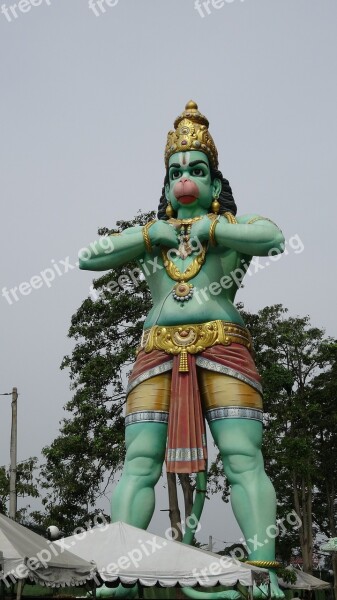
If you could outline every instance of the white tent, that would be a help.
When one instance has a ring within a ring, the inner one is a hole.
[[[322,580],[300,570],[296,569],[290,569],[295,572],[296,576],[296,583],[292,584],[285,582],[281,579],[279,579],[279,584],[283,587],[288,589],[307,590],[312,590],[327,589],[331,587],[329,583]]]
[[[194,586],[198,584],[207,587],[219,584],[226,586],[233,586],[238,582],[245,586],[252,586],[254,577],[254,572],[265,573],[265,570],[254,568],[229,557],[216,555],[173,541],[158,536],[121,522],[108,525],[99,526],[81,534],[65,538],[57,542],[70,548],[79,556],[86,560],[94,560],[97,566],[97,571],[104,582],[120,582],[124,584],[133,584],[137,582],[144,586],[152,586],[159,584],[164,587],[172,587],[178,584],[182,586]]]
[[[27,528],[0,514],[0,563],[1,567],[0,580],[7,581],[30,579],[36,582],[50,587],[69,586],[84,584],[95,575],[96,565],[79,557],[38,535]]]

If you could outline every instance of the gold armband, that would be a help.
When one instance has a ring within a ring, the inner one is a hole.
[[[153,220],[146,223],[146,224],[143,228],[142,232],[146,250],[149,253],[153,252],[152,251],[152,246],[149,234],[149,229],[156,221],[157,220]]]
[[[237,221],[235,217],[232,213],[228,211],[223,214],[223,216],[225,216],[228,222],[232,224],[237,224]]]
[[[257,216],[251,219],[246,223],[248,224],[252,224],[258,221],[262,220],[267,221],[271,223],[277,227],[279,230],[279,228],[275,222],[268,218],[261,216]]]
[[[213,217],[213,219],[210,227],[209,236],[209,240],[212,246],[216,246],[217,244],[215,237],[215,232],[216,226],[218,222],[219,216],[215,218],[214,219],[214,215],[208,216]],[[229,224],[237,224],[237,221],[234,215],[230,212],[226,212],[222,214],[227,220]]]
[[[216,246],[217,244],[215,237],[215,230],[218,223],[218,221],[219,217],[213,217],[212,220],[212,222],[210,226],[209,235],[209,240],[212,246]]]

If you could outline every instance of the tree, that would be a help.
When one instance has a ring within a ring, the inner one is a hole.
[[[321,530],[327,537],[337,537],[337,500],[336,496],[337,488],[337,414],[336,409],[337,387],[337,344],[327,344],[325,348],[325,358],[328,362],[328,368],[314,378],[311,385],[312,411],[312,417],[315,423],[316,429],[315,444],[318,457],[318,471],[320,480],[314,499],[314,511]],[[334,575],[334,593],[337,600],[337,554],[333,553],[330,558]]]
[[[32,457],[27,460],[22,462],[17,465],[16,487],[18,498],[35,498],[39,497],[38,484],[37,480],[34,474],[37,468],[37,457]],[[0,513],[7,515],[8,513],[7,506],[9,501],[10,489],[10,470],[3,465],[0,469]],[[16,520],[26,525],[26,523],[29,506],[28,505],[18,510],[16,514]]]

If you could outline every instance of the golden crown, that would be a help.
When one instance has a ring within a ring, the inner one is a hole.
[[[174,126],[175,130],[169,130],[165,152],[165,164],[167,169],[169,158],[177,152],[196,150],[203,152],[208,156],[210,164],[213,168],[218,168],[218,153],[212,137],[208,131],[209,123],[208,119],[199,112],[197,104],[191,100],[186,104],[184,112],[175,119]]]

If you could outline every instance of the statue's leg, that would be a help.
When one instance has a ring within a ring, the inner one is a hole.
[[[148,526],[155,508],[155,499],[154,488],[160,476],[165,455],[169,405],[170,401],[171,377],[171,372],[165,372],[149,378],[135,386],[128,395],[126,407],[126,426],[125,430],[126,456],[122,476],[113,494],[111,504],[112,522],[119,520],[144,529]]]
[[[161,474],[166,445],[167,424],[163,423],[146,422],[133,424],[126,427],[126,456],[122,476],[113,494],[111,502],[111,511],[112,521],[122,521],[141,528],[146,529],[152,517],[155,506],[155,499],[154,488]]]
[[[146,529],[152,517],[155,506],[155,497],[154,488],[161,474],[165,451],[167,425],[162,423],[145,422],[126,426],[126,456],[122,476],[113,494],[111,502],[111,512],[112,522],[122,521],[140,528]],[[136,595],[138,590],[137,586],[130,588],[125,588],[121,584],[115,589],[109,589],[104,586],[97,590],[97,597],[114,598],[132,598]]]
[[[245,538],[249,553],[249,560],[275,561],[275,532],[276,510],[276,497],[272,483],[265,473],[263,459],[261,451],[262,433],[262,424],[257,421],[245,419],[221,419],[210,423],[210,429],[221,454],[225,473],[231,485],[231,502],[234,513]],[[280,590],[275,572],[272,568],[269,572],[270,578],[270,592],[272,598],[284,598],[284,593]],[[254,589],[254,598],[263,598],[268,591],[267,585]]]
[[[126,428],[125,432],[126,454],[122,476],[113,494],[111,502],[111,516],[113,522],[122,521],[140,528],[146,529],[150,522],[155,508],[155,497],[154,488],[161,474],[166,448],[167,426],[170,395],[171,373],[164,373],[153,377],[139,384],[128,396],[126,408]],[[97,597],[132,598],[138,593],[138,587],[126,588],[120,585],[115,589],[109,589],[103,586],[97,590]]]
[[[273,486],[266,474],[261,450],[262,440],[262,424],[260,420],[262,413],[262,403],[260,394],[249,385],[230,376],[201,371],[200,379],[203,401],[212,435],[221,455],[225,473],[231,485],[231,502],[235,516],[242,531],[249,551],[249,560],[268,561],[275,561],[275,540],[276,498]],[[272,597],[284,597],[283,592],[279,589],[275,572],[271,570],[270,575]],[[242,416],[234,419],[233,415]]]
[[[262,434],[262,424],[257,421],[246,419],[220,419],[210,423],[210,429],[221,454],[225,473],[231,485],[231,501],[233,510],[248,546],[250,560],[274,560],[275,538],[267,535],[269,531],[275,532],[273,527],[275,523],[276,513],[276,501],[274,489],[270,480],[265,473],[261,450]]]

